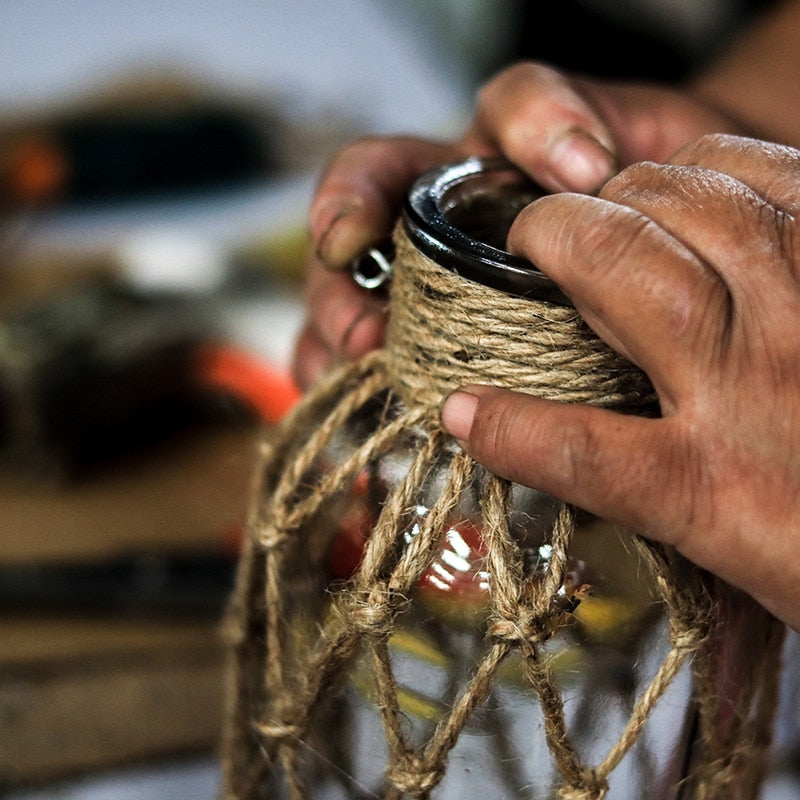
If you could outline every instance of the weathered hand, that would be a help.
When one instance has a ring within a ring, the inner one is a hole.
[[[338,274],[357,254],[388,235],[409,186],[418,175],[435,165],[473,155],[504,154],[548,189],[594,192],[621,166],[643,159],[662,161],[687,142],[707,132],[736,131],[734,123],[687,95],[654,86],[618,84],[571,78],[541,64],[525,63],[510,67],[486,84],[478,95],[473,122],[460,141],[446,144],[404,137],[363,139],[344,149],[330,164],[320,183],[310,210],[309,226],[316,255],[309,267],[308,320],[299,340],[295,360],[295,372],[302,386],[310,384],[334,357],[354,357],[381,343],[383,327],[377,303],[353,287],[348,277]]]
[[[686,557],[747,592],[784,621],[800,631],[800,335],[800,151],[733,136],[709,136],[682,149],[664,165],[641,163],[628,168],[604,186],[599,197],[565,193],[544,198],[528,207],[513,225],[508,244],[559,283],[597,334],[647,372],[658,394],[663,418],[645,419],[578,405],[564,405],[488,387],[473,387],[450,396],[443,407],[443,422],[475,458],[503,476],[546,491],[660,541],[674,544]]]
[[[294,358],[294,373],[300,386],[307,387],[337,358],[355,358],[382,344],[384,328],[383,302],[359,288],[345,270],[354,257],[372,245],[386,238],[400,210],[407,188],[419,174],[436,165],[463,156],[454,146],[406,138],[359,140],[343,150],[333,161],[321,179],[309,216],[310,232],[315,253],[307,266],[306,287],[306,321],[297,342]]]

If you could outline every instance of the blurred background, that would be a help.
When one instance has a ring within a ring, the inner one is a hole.
[[[14,800],[212,799],[219,788],[215,752],[220,724],[223,656],[217,630],[237,557],[258,436],[288,409],[298,394],[287,373],[293,342],[302,318],[302,270],[308,247],[304,218],[320,171],[337,149],[357,135],[402,132],[443,138],[459,132],[469,115],[475,89],[492,71],[518,57],[534,57],[595,74],[680,79],[734,31],[757,3],[570,0],[545,6],[518,0],[331,0],[229,0],[219,3],[178,0],[16,0],[4,4],[0,29],[0,478],[0,791]]]
[[[211,799],[218,791],[217,744],[221,719],[223,655],[218,626],[233,577],[259,434],[281,417],[297,395],[287,375],[294,337],[302,318],[301,281],[307,246],[305,215],[320,170],[337,149],[356,135],[399,131],[445,137],[461,127],[481,66],[464,52],[473,45],[445,31],[470,30],[469,4],[431,15],[426,6],[364,0],[229,0],[222,4],[174,0],[16,0],[3,6],[0,30],[0,310],[0,792],[14,798]]]

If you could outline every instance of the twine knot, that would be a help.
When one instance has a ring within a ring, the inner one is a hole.
[[[414,796],[421,796],[433,789],[444,777],[445,766],[443,762],[432,765],[423,761],[419,756],[412,754],[402,758],[387,770],[387,778],[393,786],[402,792]]]
[[[254,724],[255,729],[264,737],[273,741],[281,741],[289,739],[295,740],[300,738],[303,732],[299,725],[286,721],[271,720],[273,721],[262,721]]]
[[[367,592],[354,592],[349,598],[342,616],[346,619],[349,628],[361,635],[377,637],[388,636],[393,632],[395,611],[399,601],[403,598],[384,584],[376,584]]]
[[[692,652],[698,648],[704,637],[701,631],[689,629],[682,629],[680,630],[671,632],[670,637],[670,644],[675,650],[685,652]]]
[[[512,643],[541,643],[552,637],[558,626],[553,618],[549,617],[530,616],[529,614],[524,614],[515,619],[506,618],[496,621],[489,627],[488,635],[495,640]]]
[[[285,527],[272,524],[263,524],[257,526],[254,531],[254,538],[257,543],[267,551],[277,549],[283,545],[287,540],[288,536],[288,532]]]
[[[713,760],[703,767],[703,772],[708,782],[719,789],[728,788],[734,786],[742,781],[742,768],[741,757],[747,758],[751,753],[742,753],[732,752]]]
[[[557,800],[602,800],[607,794],[609,788],[607,780],[598,775],[595,769],[583,769],[577,781],[573,781],[570,785],[566,785],[559,788],[557,795]]]
[[[677,651],[690,653],[696,651],[703,643],[706,639],[709,633],[708,623],[705,620],[695,619],[690,623],[683,622],[677,623],[673,619],[669,634],[669,640],[672,647]]]

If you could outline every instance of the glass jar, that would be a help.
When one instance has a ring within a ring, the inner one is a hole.
[[[600,762],[621,735],[636,701],[669,649],[664,611],[646,580],[643,566],[614,527],[580,513],[557,599],[561,613],[550,617],[552,630],[540,633],[539,655],[562,699],[569,736],[583,763]],[[454,706],[474,671],[490,651],[492,573],[482,527],[481,502],[490,477],[478,467],[456,507],[449,514],[444,536],[397,618],[387,645],[406,746],[421,749]],[[546,720],[528,682],[521,652],[513,650],[498,669],[492,689],[472,714],[448,756],[446,773],[431,794],[437,798],[552,798],[562,780],[544,734]],[[347,752],[325,752],[321,741],[306,754],[315,763],[312,798],[385,797],[384,771],[391,762],[367,647],[356,653],[340,691],[335,742]],[[689,731],[689,675],[684,671],[664,700],[668,711],[647,724],[637,744],[614,775],[610,797],[677,797],[671,777],[686,757]],[[408,454],[423,444],[410,438],[399,452],[391,452],[378,460],[371,475],[364,475],[341,520],[329,555],[327,591],[353,576],[380,511],[380,497],[398,485],[409,466]],[[552,526],[559,507],[551,498],[516,484],[511,489],[509,531],[520,552],[524,580],[543,581],[553,556]],[[404,524],[403,540],[411,543],[441,492],[447,469],[443,462],[433,471]],[[630,794],[634,785],[649,794]],[[444,458],[455,457],[455,447]]]
[[[268,457],[233,607],[237,668],[227,738],[227,794],[238,798],[456,798],[670,800],[700,796],[688,773],[708,767],[696,741],[732,717],[697,700],[691,657],[713,639],[709,581],[675,555],[532,489],[504,482],[473,462],[438,426],[438,403],[456,386],[495,378],[505,386],[549,396],[537,373],[556,359],[576,363],[577,387],[568,400],[657,414],[653,393],[642,374],[603,346],[581,322],[565,297],[538,269],[504,251],[505,234],[518,211],[542,192],[506,162],[471,159],[424,175],[411,190],[399,230],[387,349],[331,378],[294,417]],[[569,325],[591,350],[592,376],[572,353],[562,358],[563,338],[545,331],[546,351],[530,374],[507,354],[505,326],[499,334],[482,315],[487,292],[513,298],[514,307],[497,318],[504,326],[509,317],[524,338],[536,321]],[[702,797],[753,798],[758,777],[748,783],[740,769],[734,790],[707,791]],[[460,328],[454,328],[456,288],[465,283],[477,295]],[[433,277],[407,280],[401,269],[419,253]],[[746,710],[751,704],[735,668],[729,668],[716,689],[734,685]],[[701,672],[707,689],[715,657],[706,651]],[[606,372],[614,374],[614,392],[604,385]]]

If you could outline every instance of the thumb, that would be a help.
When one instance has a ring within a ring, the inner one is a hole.
[[[443,427],[460,442],[466,451],[495,474],[555,496],[599,516],[663,540],[670,538],[664,531],[675,530],[669,519],[670,511],[669,486],[665,484],[663,455],[668,444],[662,420],[642,418],[584,405],[560,403],[489,386],[470,386],[451,394],[442,405],[441,416]]]

